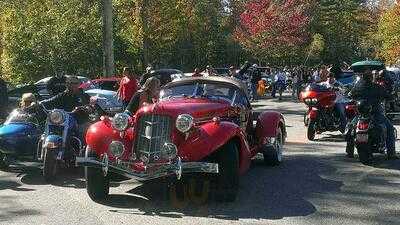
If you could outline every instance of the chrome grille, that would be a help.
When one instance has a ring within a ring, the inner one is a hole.
[[[162,151],[163,147],[166,142],[171,142],[171,118],[167,116],[157,115],[151,115],[144,115],[139,118],[137,129],[136,140],[135,145],[136,157],[140,159],[143,156],[147,157],[149,163],[156,162],[162,158]]]

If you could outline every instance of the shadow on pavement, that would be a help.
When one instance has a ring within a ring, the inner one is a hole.
[[[111,212],[119,213],[174,217],[192,216],[224,219],[229,220],[236,220],[245,218],[260,219],[279,219],[287,217],[307,216],[316,212],[316,207],[306,199],[314,194],[326,194],[338,192],[343,182],[325,179],[320,176],[321,173],[334,173],[335,169],[325,164],[323,165],[315,156],[307,155],[301,156],[289,157],[281,166],[275,167],[268,167],[263,165],[262,161],[258,160],[254,160],[252,168],[247,174],[242,177],[238,199],[232,203],[218,203],[213,200],[209,200],[208,203],[201,205],[183,203],[178,205],[172,203],[172,201],[167,201],[158,193],[148,197],[143,197],[143,192],[146,188],[146,185],[130,190],[127,195],[112,195],[106,200],[99,203],[115,208],[122,208],[122,210],[118,209],[110,209]]]
[[[16,219],[20,219],[24,217],[29,217],[35,215],[41,215],[40,211],[34,209],[30,209],[24,208],[22,204],[19,201],[21,200],[18,200],[18,196],[1,196],[2,202],[0,206],[0,223],[3,222],[8,221],[8,222]]]
[[[44,180],[42,173],[41,164],[39,163],[33,163],[28,164],[24,162],[25,163],[16,163],[11,166],[6,172],[13,174],[15,174],[15,177],[21,177],[21,183],[29,185],[53,185],[62,187],[79,188],[86,188],[85,182],[83,178],[84,177],[83,168],[61,168],[58,175],[56,179],[53,183],[49,184]],[[0,188],[1,190],[1,183]]]

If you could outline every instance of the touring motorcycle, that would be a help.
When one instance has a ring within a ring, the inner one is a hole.
[[[47,115],[45,130],[38,145],[38,153],[37,153],[39,160],[43,160],[43,176],[47,182],[51,182],[56,178],[58,170],[62,167],[72,168],[75,167],[75,159],[80,155],[84,148],[83,133],[83,129],[84,125],[78,126],[78,122],[73,114],[77,112],[81,112],[88,113],[91,121],[92,122],[96,121],[98,117],[94,111],[99,112],[104,112],[98,107],[90,105],[77,107],[72,113],[61,109],[47,110],[42,104],[41,106]]]
[[[372,114],[373,107],[365,101],[357,101],[357,107],[360,114],[349,125],[349,132],[347,135],[347,139],[346,152],[348,156],[353,157],[355,147],[357,149],[357,153],[359,157],[360,162],[364,164],[368,164],[372,158],[374,153],[386,154],[386,141],[387,135],[385,124],[381,124],[376,121]],[[397,133],[395,129],[395,134]]]
[[[314,140],[316,133],[320,133],[328,131],[338,131],[340,127],[340,117],[339,113],[335,109],[335,105],[336,93],[334,89],[318,84],[310,84],[301,94],[301,100],[307,105],[308,109],[305,115],[304,120],[307,127],[307,136],[309,140]],[[353,102],[349,102],[346,106],[346,116],[350,121],[356,114],[356,108]]]

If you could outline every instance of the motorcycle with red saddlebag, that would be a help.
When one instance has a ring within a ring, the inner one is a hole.
[[[336,131],[340,130],[340,114],[335,108],[336,93],[334,89],[318,84],[310,84],[305,90],[301,92],[301,100],[307,105],[308,109],[305,115],[304,121],[307,128],[307,136],[309,140],[314,140],[316,133],[320,134],[320,133],[328,131]],[[347,119],[350,120],[356,115],[356,107],[350,100],[346,105],[345,110]]]

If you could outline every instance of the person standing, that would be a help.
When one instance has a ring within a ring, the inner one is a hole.
[[[148,78],[152,77],[152,74],[151,74],[153,70],[153,69],[150,65],[146,68],[146,72],[141,76],[140,82],[139,82],[142,87]]]
[[[129,103],[125,108],[125,112],[131,115],[136,114],[137,110],[144,106],[155,103],[159,100],[160,90],[161,84],[160,80],[155,77],[150,77],[152,78],[149,78],[141,88],[141,89],[136,92],[131,99]]]
[[[216,75],[214,71],[214,70],[211,65],[209,65],[206,67],[206,71],[205,71],[208,77],[209,76],[215,76]]]
[[[133,95],[138,91],[139,87],[138,82],[135,76],[132,71],[130,67],[125,67],[123,70],[123,77],[121,81],[120,80],[120,85],[118,91],[118,97],[123,103],[124,108],[126,108],[130,101]]]
[[[5,118],[7,116],[8,100],[8,95],[7,84],[0,76],[0,118]]]
[[[257,86],[259,81],[261,80],[261,74],[259,70],[258,71],[258,66],[259,65],[255,64],[252,66],[251,75],[251,87],[252,95],[254,100],[258,100]]]
[[[327,81],[329,76],[329,72],[327,66],[323,65],[321,67],[320,75],[320,79],[321,81],[319,82],[325,82]]]
[[[201,75],[200,70],[201,69],[195,68],[194,73],[193,72],[192,77],[202,77],[202,73]]]
[[[66,89],[66,76],[65,76],[61,73],[57,73],[55,76],[51,77],[47,84],[47,87],[46,87],[52,97],[53,96],[57,95],[60,93],[64,92]]]
[[[299,73],[297,70],[291,74],[293,75],[292,79],[292,83],[293,85],[292,92],[292,97],[293,99],[297,99],[298,97],[298,91],[300,84]]]

